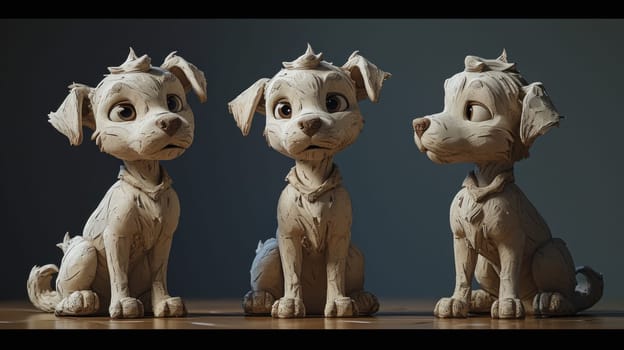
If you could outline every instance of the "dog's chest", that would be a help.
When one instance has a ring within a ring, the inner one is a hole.
[[[135,191],[134,196],[134,201],[136,206],[137,218],[137,231],[133,238],[132,246],[131,250],[142,251],[150,250],[154,246],[155,242],[163,236],[167,236],[172,234],[176,226],[179,215],[179,206],[177,198],[173,189],[167,189],[156,198],[152,198],[146,194],[140,191]]]
[[[327,238],[332,228],[334,213],[333,209],[335,198],[332,190],[322,195],[317,201],[308,201],[305,196],[298,192],[295,193],[295,207],[298,214],[296,219],[302,227],[305,234],[302,241],[303,248],[319,253],[324,251]]]
[[[497,260],[497,251],[495,246],[492,241],[488,238],[486,210],[484,208],[488,202],[476,202],[473,198],[464,188],[458,194],[454,203],[455,209],[453,212],[452,222],[453,226],[462,228],[459,230],[455,230],[463,233],[470,244],[477,252],[490,260]]]
[[[150,195],[123,181],[118,181],[109,190],[87,222],[82,235],[87,239],[93,241],[97,249],[102,252],[105,250],[103,235],[116,235],[129,238],[131,260],[142,256],[148,251],[152,249],[158,240],[171,236],[177,226],[180,210],[178,196],[172,188],[168,188],[162,191],[157,195]]]

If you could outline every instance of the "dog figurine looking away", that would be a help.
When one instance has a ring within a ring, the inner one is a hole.
[[[508,63],[504,49],[503,54],[494,60],[471,56],[465,57],[465,70],[445,81],[445,107],[441,113],[414,119],[413,124],[415,141],[419,149],[436,163],[473,162],[477,169],[469,174],[452,202],[450,213],[450,223],[453,234],[456,283],[453,296],[438,300],[433,313],[440,318],[466,317],[468,313],[491,313],[491,318],[523,318],[526,313],[545,316],[570,315],[592,306],[601,298],[603,289],[603,276],[588,267],[575,268],[571,255],[564,241],[553,237],[545,221],[514,182],[513,163],[529,156],[529,149],[536,138],[558,124],[561,117],[555,109],[542,84],[538,82],[528,84],[517,70],[514,63]],[[471,292],[473,274],[482,289]],[[584,275],[585,282],[576,283],[576,274]]]
[[[58,246],[65,252],[59,269],[53,264],[33,268],[28,279],[27,287],[30,300],[37,308],[61,316],[78,316],[105,313],[106,305],[111,318],[128,318],[143,317],[144,310],[152,310],[155,317],[173,317],[186,315],[186,308],[181,298],[170,296],[167,287],[167,267],[172,239],[180,214],[179,199],[171,186],[172,180],[158,161],[175,159],[192,144],[194,131],[194,117],[185,95],[191,89],[203,103],[206,99],[206,82],[203,72],[173,52],[165,60],[161,67],[153,67],[147,54],[138,58],[131,48],[128,58],[121,66],[109,68],[110,73],[94,88],[79,84],[72,84],[68,95],[57,111],[49,114],[49,121],[57,130],[69,138],[71,145],[79,145],[82,141],[84,125],[93,130],[92,138],[101,150],[123,161],[117,181],[108,191],[85,225],[83,233],[70,239],[68,233]],[[56,290],[49,290],[52,275],[57,272]]]
[[[270,147],[296,161],[286,178],[288,184],[280,195],[277,211],[277,240],[273,238],[259,243],[251,269],[251,291],[244,296],[243,307],[246,314],[269,314],[281,318],[303,317],[307,314],[323,314],[327,317],[343,317],[372,314],[378,310],[378,301],[373,294],[363,291],[364,279],[364,258],[360,251],[350,243],[352,212],[349,194],[342,185],[338,168],[333,162],[334,155],[355,141],[364,125],[357,101],[366,98],[377,103],[383,82],[390,74],[382,71],[355,51],[341,68],[322,60],[322,53],[316,54],[308,44],[307,52],[294,61],[282,63],[284,67],[272,79],[262,78],[229,103],[229,110],[244,135],[249,133],[253,115],[257,112],[266,115],[266,126],[264,134]]]

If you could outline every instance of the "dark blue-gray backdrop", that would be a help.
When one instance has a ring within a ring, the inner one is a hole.
[[[624,234],[621,222],[624,211],[623,161],[624,99],[624,20],[407,19],[383,20],[310,19],[80,20],[0,20],[2,120],[0,190],[0,299],[26,299],[25,283],[32,264],[60,263],[61,252],[55,245],[66,231],[79,235],[86,220],[117,176],[120,161],[100,152],[87,134],[81,147],[70,147],[67,139],[48,124],[47,113],[56,109],[67,95],[67,85],[75,81],[95,86],[110,67],[123,63],[131,45],[139,55],[149,54],[156,65],[172,50],[204,70],[208,84],[208,102],[200,105],[195,96],[189,96],[196,118],[195,144],[179,159],[165,162],[181,200],[182,214],[171,252],[168,281],[171,293],[189,298],[239,298],[248,290],[250,265],[258,241],[274,236],[276,203],[292,161],[269,149],[263,137],[264,118],[257,115],[249,136],[243,137],[227,111],[227,103],[260,77],[270,77],[280,69],[282,61],[291,60],[303,53],[308,42],[329,61],[341,65],[354,50],[394,75],[386,82],[378,105],[365,101],[360,104],[367,123],[358,141],[336,157],[353,202],[352,239],[366,255],[366,288],[384,298],[396,297],[435,298],[451,294],[454,281],[452,242],[448,221],[448,207],[471,165],[436,165],[419,153],[412,139],[412,118],[440,111],[443,103],[443,80],[463,69],[464,55],[472,54],[495,59],[504,47],[528,82],[543,81],[560,113],[566,117],[560,126],[537,140],[531,151],[532,157],[515,165],[517,182],[548,222],[554,234],[566,239],[577,265],[588,264],[605,275],[605,300],[624,296]]]

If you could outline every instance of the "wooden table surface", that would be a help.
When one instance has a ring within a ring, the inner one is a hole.
[[[474,316],[464,319],[439,319],[432,316],[435,300],[380,300],[381,306],[380,311],[371,317],[332,319],[314,316],[303,319],[275,319],[263,316],[246,317],[241,310],[240,300],[229,299],[227,300],[186,300],[189,316],[181,318],[148,318],[121,320],[113,320],[106,317],[56,317],[52,314],[38,311],[28,301],[0,302],[0,329],[198,329],[211,330],[237,329],[241,330],[260,329],[356,329],[364,330],[381,329],[466,329],[470,330],[483,329],[573,329],[624,330],[624,303],[608,303],[602,301],[591,309],[571,317],[547,318],[537,318],[529,316],[522,320],[494,320],[487,316]]]

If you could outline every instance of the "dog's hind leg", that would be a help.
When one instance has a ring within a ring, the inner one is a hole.
[[[349,248],[347,259],[346,274],[346,289],[349,296],[355,303],[359,312],[359,315],[371,315],[379,310],[379,303],[377,297],[373,294],[367,291],[364,291],[364,257],[360,250],[352,244]]]
[[[493,266],[486,259],[479,255],[477,259],[477,262],[475,270],[475,278],[482,289],[473,290],[471,294],[470,307],[469,312],[473,313],[486,314],[490,313],[492,304],[496,301],[498,294],[499,286],[500,282],[499,277]]]
[[[545,243],[537,249],[533,256],[532,267],[533,279],[538,291],[533,298],[530,312],[536,315],[551,316],[555,316],[570,315],[576,312],[572,299],[576,285],[574,262],[564,241],[558,238],[553,238]]]
[[[56,316],[74,316],[94,314],[98,312],[100,307],[99,298],[97,294],[92,290],[92,284],[96,275],[97,263],[97,253],[95,248],[90,241],[85,240],[82,236],[78,236],[73,238],[65,248],[64,246],[65,253],[61,265],[57,279],[57,291],[61,294],[63,298],[56,307],[55,312]]]
[[[272,306],[275,300],[283,296],[283,289],[284,285],[282,268],[279,254],[278,241],[274,238],[270,238],[263,243],[259,242],[255,257],[250,270],[251,278],[251,290],[244,296],[242,304],[245,314],[254,315],[267,315],[271,313]]]

